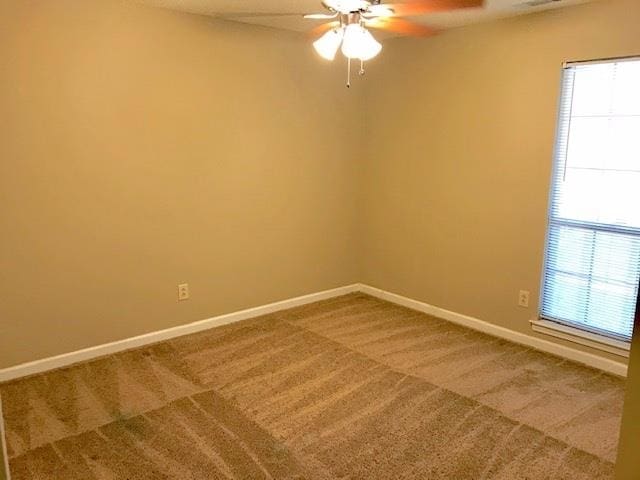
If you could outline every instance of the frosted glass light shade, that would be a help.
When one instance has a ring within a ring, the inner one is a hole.
[[[342,47],[342,52],[347,58],[358,59],[365,61],[370,60],[380,53],[382,46],[371,34],[371,33],[359,24],[350,24],[345,29]]]
[[[320,56],[330,61],[334,60],[337,51],[343,38],[343,28],[336,28],[327,32],[321,37],[313,43],[313,47]]]

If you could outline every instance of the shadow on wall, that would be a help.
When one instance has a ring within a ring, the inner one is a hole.
[[[626,386],[626,391],[619,446],[616,469],[616,480],[636,480],[640,478],[640,457],[637,452],[640,436],[640,295],[636,307],[636,311],[629,368]]]

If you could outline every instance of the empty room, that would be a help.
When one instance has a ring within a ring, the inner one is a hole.
[[[204,480],[211,479],[640,480],[640,328],[640,222],[640,0],[2,0],[0,8],[0,480]]]

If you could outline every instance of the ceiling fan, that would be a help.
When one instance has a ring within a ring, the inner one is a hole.
[[[321,3],[328,12],[303,15],[304,18],[316,20],[332,20],[313,29],[310,33],[313,37],[321,35],[312,45],[320,56],[330,61],[334,59],[339,48],[348,61],[348,74],[347,87],[350,87],[351,60],[360,60],[360,75],[364,75],[364,62],[373,58],[380,53],[382,46],[369,31],[368,28],[384,30],[403,35],[418,36],[434,35],[438,30],[400,17],[421,15],[458,9],[482,7],[485,0],[401,0],[402,3],[382,3],[382,0],[323,0]]]
[[[438,30],[416,22],[402,18],[469,8],[483,7],[485,0],[392,0],[392,3],[383,3],[383,0],[320,0],[326,12],[321,13],[303,14],[267,12],[240,12],[218,16],[229,19],[253,17],[275,17],[299,15],[311,20],[330,20],[309,31],[309,36],[313,38],[319,37],[312,43],[316,51],[321,57],[333,61],[339,48],[347,59],[348,66],[347,75],[347,87],[350,87],[351,65],[352,60],[360,61],[360,75],[364,75],[364,62],[373,58],[380,53],[382,46],[367,29],[371,28],[403,35],[422,37],[437,34]]]

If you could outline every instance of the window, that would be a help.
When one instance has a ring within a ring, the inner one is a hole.
[[[640,275],[640,59],[621,59],[612,61],[576,63],[565,65],[551,190],[540,318],[626,342],[631,338]]]

